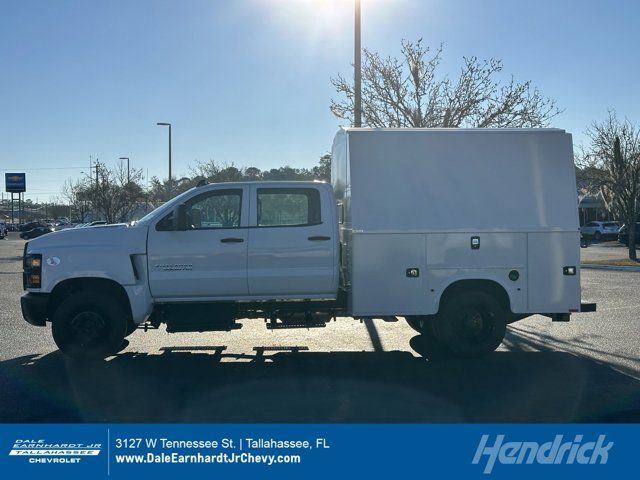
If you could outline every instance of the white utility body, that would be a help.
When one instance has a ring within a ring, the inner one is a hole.
[[[152,329],[166,322],[168,332],[238,329],[237,318],[266,318],[271,329],[322,326],[335,316],[374,317],[404,316],[413,328],[434,338],[453,353],[470,356],[494,351],[503,339],[506,323],[534,314],[544,314],[556,320],[568,320],[571,312],[595,310],[594,304],[581,304],[578,215],[571,135],[556,129],[340,129],[332,148],[332,185],[319,182],[252,182],[201,185],[178,196],[134,224],[68,229],[31,240],[25,247],[25,293],[22,298],[23,316],[35,326],[52,320],[54,338],[63,352],[76,357],[93,358],[111,354],[139,324]]]

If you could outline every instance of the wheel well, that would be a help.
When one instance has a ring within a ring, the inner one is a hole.
[[[454,295],[467,291],[479,291],[484,292],[494,297],[502,306],[506,313],[511,313],[510,300],[509,296],[504,287],[497,282],[492,280],[459,280],[451,284],[445,289],[440,298],[439,309],[440,310],[447,300]]]
[[[58,307],[66,298],[75,293],[82,291],[95,291],[109,295],[117,301],[122,306],[129,317],[131,317],[131,306],[126,292],[120,284],[112,280],[101,278],[89,277],[87,278],[76,278],[65,280],[57,284],[51,293],[47,308],[47,316],[49,321]]]

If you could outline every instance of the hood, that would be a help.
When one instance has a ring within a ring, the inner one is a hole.
[[[38,253],[38,249],[46,249],[59,248],[63,249],[87,247],[104,247],[109,249],[118,248],[124,249],[130,254],[144,254],[146,250],[147,227],[142,225],[113,224],[115,225],[99,225],[87,227],[73,228],[52,232],[37,238],[28,241],[28,253]]]

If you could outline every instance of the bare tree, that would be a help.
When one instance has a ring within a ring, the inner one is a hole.
[[[377,127],[538,127],[548,125],[550,120],[560,112],[554,100],[543,96],[529,81],[518,83],[512,78],[504,83],[497,77],[503,69],[502,61],[496,59],[480,60],[475,57],[464,57],[459,76],[453,79],[439,73],[438,69],[442,58],[442,45],[433,54],[420,38],[417,42],[402,41],[402,58],[381,57],[378,53],[365,49],[362,73],[362,120],[364,126]],[[330,79],[338,93],[345,97],[340,100],[332,100],[330,108],[335,116],[353,122],[354,98],[353,84],[342,76]]]
[[[242,181],[244,177],[244,168],[237,168],[234,163],[218,163],[211,158],[208,162],[196,161],[196,166],[190,170],[195,179],[204,179],[211,183]]]
[[[89,187],[86,181],[68,179],[63,186],[62,195],[63,197],[71,207],[72,213],[82,223],[84,223],[90,211],[90,203],[88,195],[88,191]]]
[[[122,222],[129,220],[144,198],[143,191],[140,185],[142,170],[132,168],[129,175],[125,166],[121,163],[114,168],[109,168],[104,164],[97,162],[96,166],[98,173],[96,183],[89,183],[87,194],[95,211],[109,223]]]
[[[610,110],[606,119],[601,122],[594,122],[586,132],[591,143],[583,162],[587,168],[597,169],[600,173],[596,178],[599,183],[599,187],[608,209],[614,212],[625,221],[628,230],[629,246],[629,259],[637,260],[635,245],[635,226],[640,209],[640,129],[627,119],[619,120],[614,110]]]

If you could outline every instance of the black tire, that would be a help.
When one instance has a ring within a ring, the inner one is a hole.
[[[598,231],[596,231],[594,235],[594,239],[597,241],[600,241],[602,238],[602,234]]]
[[[137,330],[138,325],[134,323],[132,319],[128,317],[127,322],[127,327],[125,335],[125,338],[129,336]]]
[[[87,291],[74,294],[64,300],[54,312],[52,320],[52,332],[55,343],[62,352],[73,359],[91,360],[102,359],[116,352],[123,342],[127,329],[127,316],[121,306],[111,297],[105,294]]]
[[[493,296],[484,292],[473,291],[454,295],[447,300],[433,324],[434,332],[437,339],[455,355],[463,357],[476,357],[488,354],[496,350],[503,341],[506,331],[507,316],[502,306]]]
[[[433,330],[432,326],[434,318],[434,315],[424,315],[422,316],[406,316],[405,319],[410,327],[419,333],[429,335],[433,335]]]

